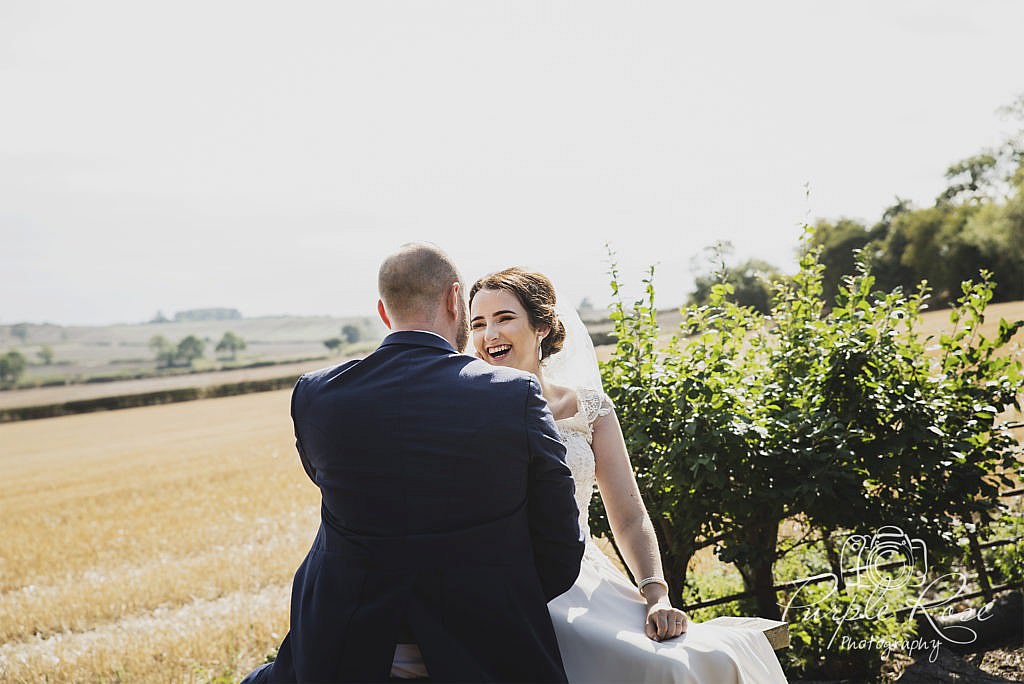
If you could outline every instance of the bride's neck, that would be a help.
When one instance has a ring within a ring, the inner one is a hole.
[[[539,363],[533,368],[519,368],[522,370],[533,373],[539,380],[544,398],[550,403],[553,397],[551,389],[554,385],[550,383],[545,379],[541,365]]]
[[[534,372],[538,379],[539,380],[544,398],[550,403],[552,398],[552,394],[551,389],[552,385],[546,380],[539,366]]]

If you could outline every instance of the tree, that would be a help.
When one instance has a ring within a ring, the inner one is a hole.
[[[40,349],[37,351],[37,355],[44,366],[48,366],[52,364],[54,359],[54,353],[52,348],[48,345],[42,345]]]
[[[975,277],[982,270],[991,271],[998,286],[994,293],[994,302],[1024,298],[1024,136],[1024,95],[1002,111],[1019,125],[1002,143],[950,165],[946,171],[947,187],[936,199],[933,207],[914,209],[907,200],[897,198],[897,203],[885,211],[881,220],[868,230],[847,219],[819,222],[810,248],[822,247],[820,261],[825,267],[823,286],[825,299],[830,302],[838,292],[843,277],[853,275],[855,250],[862,249],[871,260],[873,275],[882,291],[901,286],[905,292],[913,291],[921,280],[927,280],[934,293],[934,303],[947,307],[960,295],[960,281]]]
[[[998,182],[999,160],[994,151],[986,151],[950,165],[945,175],[950,184],[937,200],[937,204],[954,203],[978,203],[993,196]]]
[[[181,360],[187,365],[191,365],[194,360],[202,357],[205,350],[205,343],[200,339],[193,335],[189,335],[181,340],[178,344],[176,357]]]
[[[228,330],[223,336],[216,346],[216,352],[220,353],[225,352],[230,353],[232,359],[237,358],[237,352],[246,349],[246,344],[244,339]]]
[[[731,298],[737,305],[750,307],[761,313],[768,313],[771,294],[771,282],[782,276],[777,268],[767,262],[756,259],[749,259],[735,266],[727,266],[727,257],[733,253],[732,244],[724,240],[704,249],[709,255],[709,260],[714,262],[714,271],[709,274],[700,274],[695,279],[695,289],[689,297],[690,304],[702,305],[707,303],[711,289],[715,284],[724,280],[732,285]]]
[[[833,299],[839,291],[843,277],[854,273],[856,252],[865,248],[872,239],[872,234],[866,226],[855,220],[842,218],[834,222],[821,220],[816,223],[812,239],[810,243],[811,248],[821,248],[820,261],[824,267],[823,276],[823,296],[828,300]]]
[[[904,212],[894,219],[889,230],[887,254],[903,268],[901,279],[895,283],[909,293],[924,279],[935,292],[935,298],[940,305],[948,305],[959,295],[961,280],[975,275],[986,266],[975,248],[964,240],[964,230],[970,217],[978,210],[978,205],[948,205]],[[892,249],[893,244],[899,244],[902,249]]]
[[[17,383],[26,368],[27,364],[25,357],[16,350],[12,350],[0,357],[0,383],[4,386],[12,386]]]
[[[334,337],[323,341],[324,346],[331,352],[335,353],[339,350],[343,343],[342,338]]]
[[[346,344],[356,344],[361,338],[361,332],[359,328],[351,324],[346,324],[341,329],[341,334],[344,339]]]
[[[998,283],[995,295],[996,301],[1019,300],[1024,298],[1024,179],[1017,192],[1004,203],[988,203],[981,206],[967,218],[960,239],[964,250],[969,250],[980,268],[991,270],[993,280]]]
[[[155,335],[149,341],[148,346],[154,353],[156,360],[161,367],[170,367],[174,365],[177,354],[176,348],[172,344],[164,335]]]

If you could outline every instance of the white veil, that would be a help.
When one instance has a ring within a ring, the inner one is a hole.
[[[561,350],[542,361],[542,369],[545,379],[552,383],[572,388],[583,387],[594,388],[603,394],[603,389],[600,372],[594,347],[588,331],[575,309],[558,304],[556,308],[556,314],[565,327],[566,337]]]

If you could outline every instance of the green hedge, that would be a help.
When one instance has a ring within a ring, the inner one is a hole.
[[[296,374],[264,380],[238,382],[205,387],[184,388],[145,393],[113,396],[51,404],[5,409],[0,409],[0,423],[57,417],[65,415],[131,408],[196,400],[206,398],[224,397],[257,392],[270,391],[292,387],[298,378]]]

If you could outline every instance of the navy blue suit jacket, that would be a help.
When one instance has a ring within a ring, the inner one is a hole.
[[[434,681],[565,682],[565,674],[545,602],[566,591],[577,578],[583,551],[572,477],[564,462],[565,450],[534,375],[494,366],[457,352],[440,336],[416,330],[391,333],[371,356],[302,376],[293,391],[292,412],[301,464],[322,492],[322,521],[316,539],[294,578],[289,631],[269,672],[269,681],[387,681],[400,628],[411,631]]]

